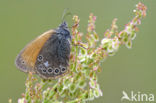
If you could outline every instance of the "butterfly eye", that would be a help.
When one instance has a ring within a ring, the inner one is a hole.
[[[61,67],[61,72],[65,73],[64,72],[66,71],[66,67]]]
[[[55,74],[59,74],[60,70],[59,68],[55,68],[54,73]]]
[[[43,61],[43,56],[41,55],[38,56],[38,61]]]
[[[47,71],[49,75],[50,74],[53,73],[53,70],[50,66]]]

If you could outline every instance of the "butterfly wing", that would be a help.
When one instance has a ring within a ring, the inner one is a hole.
[[[17,67],[22,71],[25,72],[31,72],[29,71],[33,72],[34,70],[35,65],[37,57],[41,49],[44,45],[46,41],[50,38],[52,34],[54,34],[55,31],[54,30],[50,30],[46,32],[41,35],[34,40],[30,43],[21,51],[17,57],[15,62]]]
[[[63,38],[61,40],[57,34],[53,34],[47,41],[42,48],[39,54],[35,65],[37,74],[39,74],[39,76],[45,79],[55,79],[66,74],[67,72],[68,74],[68,66],[70,51],[70,43],[67,39]]]

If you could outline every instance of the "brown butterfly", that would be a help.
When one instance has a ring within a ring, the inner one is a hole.
[[[59,76],[63,76],[65,74],[69,71],[68,67],[70,52],[71,41],[71,37],[69,29],[66,22],[63,22],[57,29],[53,29],[46,32],[41,35],[28,44],[19,54],[17,57],[15,62],[17,67],[22,71],[27,73],[30,72],[37,74],[42,78],[45,79],[55,79],[59,77]]]

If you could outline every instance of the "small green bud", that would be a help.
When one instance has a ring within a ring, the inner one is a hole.
[[[64,88],[65,88],[69,87],[70,81],[67,77],[63,82]]]
[[[90,79],[89,84],[91,88],[95,88],[96,82],[94,80]]]
[[[81,79],[78,83],[78,87],[80,88],[84,88],[86,86],[86,82],[85,79]]]
[[[99,38],[96,32],[93,33],[95,41],[99,41]]]
[[[88,91],[84,91],[86,92],[82,93],[81,98],[86,100],[86,98],[87,100],[89,96],[89,92]]]
[[[63,92],[59,95],[63,98],[66,96],[67,90],[66,88],[64,91],[63,89]]]
[[[75,92],[75,91],[77,87],[78,86],[74,83],[73,83],[69,86],[69,90],[71,93]]]
[[[129,39],[127,43],[126,41],[126,46],[127,48],[131,48],[132,46],[132,41],[130,40]]]
[[[133,31],[130,36],[131,40],[134,40],[136,36],[136,35],[135,31]]]
[[[125,32],[124,34],[123,41],[126,42],[128,41],[128,34]]]
[[[81,72],[78,72],[75,77],[75,80],[79,80],[81,78],[82,74]]]
[[[113,44],[109,45],[107,50],[109,54],[110,53],[114,51],[114,50],[112,46],[112,45]]]
[[[90,89],[89,92],[89,98],[87,98],[91,101],[94,100],[94,96],[93,89]]]
[[[94,91],[94,95],[97,99],[100,95],[100,93],[98,89],[95,89]]]
[[[87,53],[86,49],[82,48],[80,50],[81,55],[86,55]]]
[[[58,85],[58,91],[60,95],[64,90],[64,87],[62,83],[59,87]]]

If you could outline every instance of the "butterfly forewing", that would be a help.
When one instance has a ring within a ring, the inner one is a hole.
[[[46,32],[41,35],[34,40],[30,43],[21,51],[17,57],[15,62],[17,67],[24,72],[35,71],[33,70],[36,62],[36,59],[41,49],[45,43],[51,36],[54,32],[54,30],[50,30]]]

